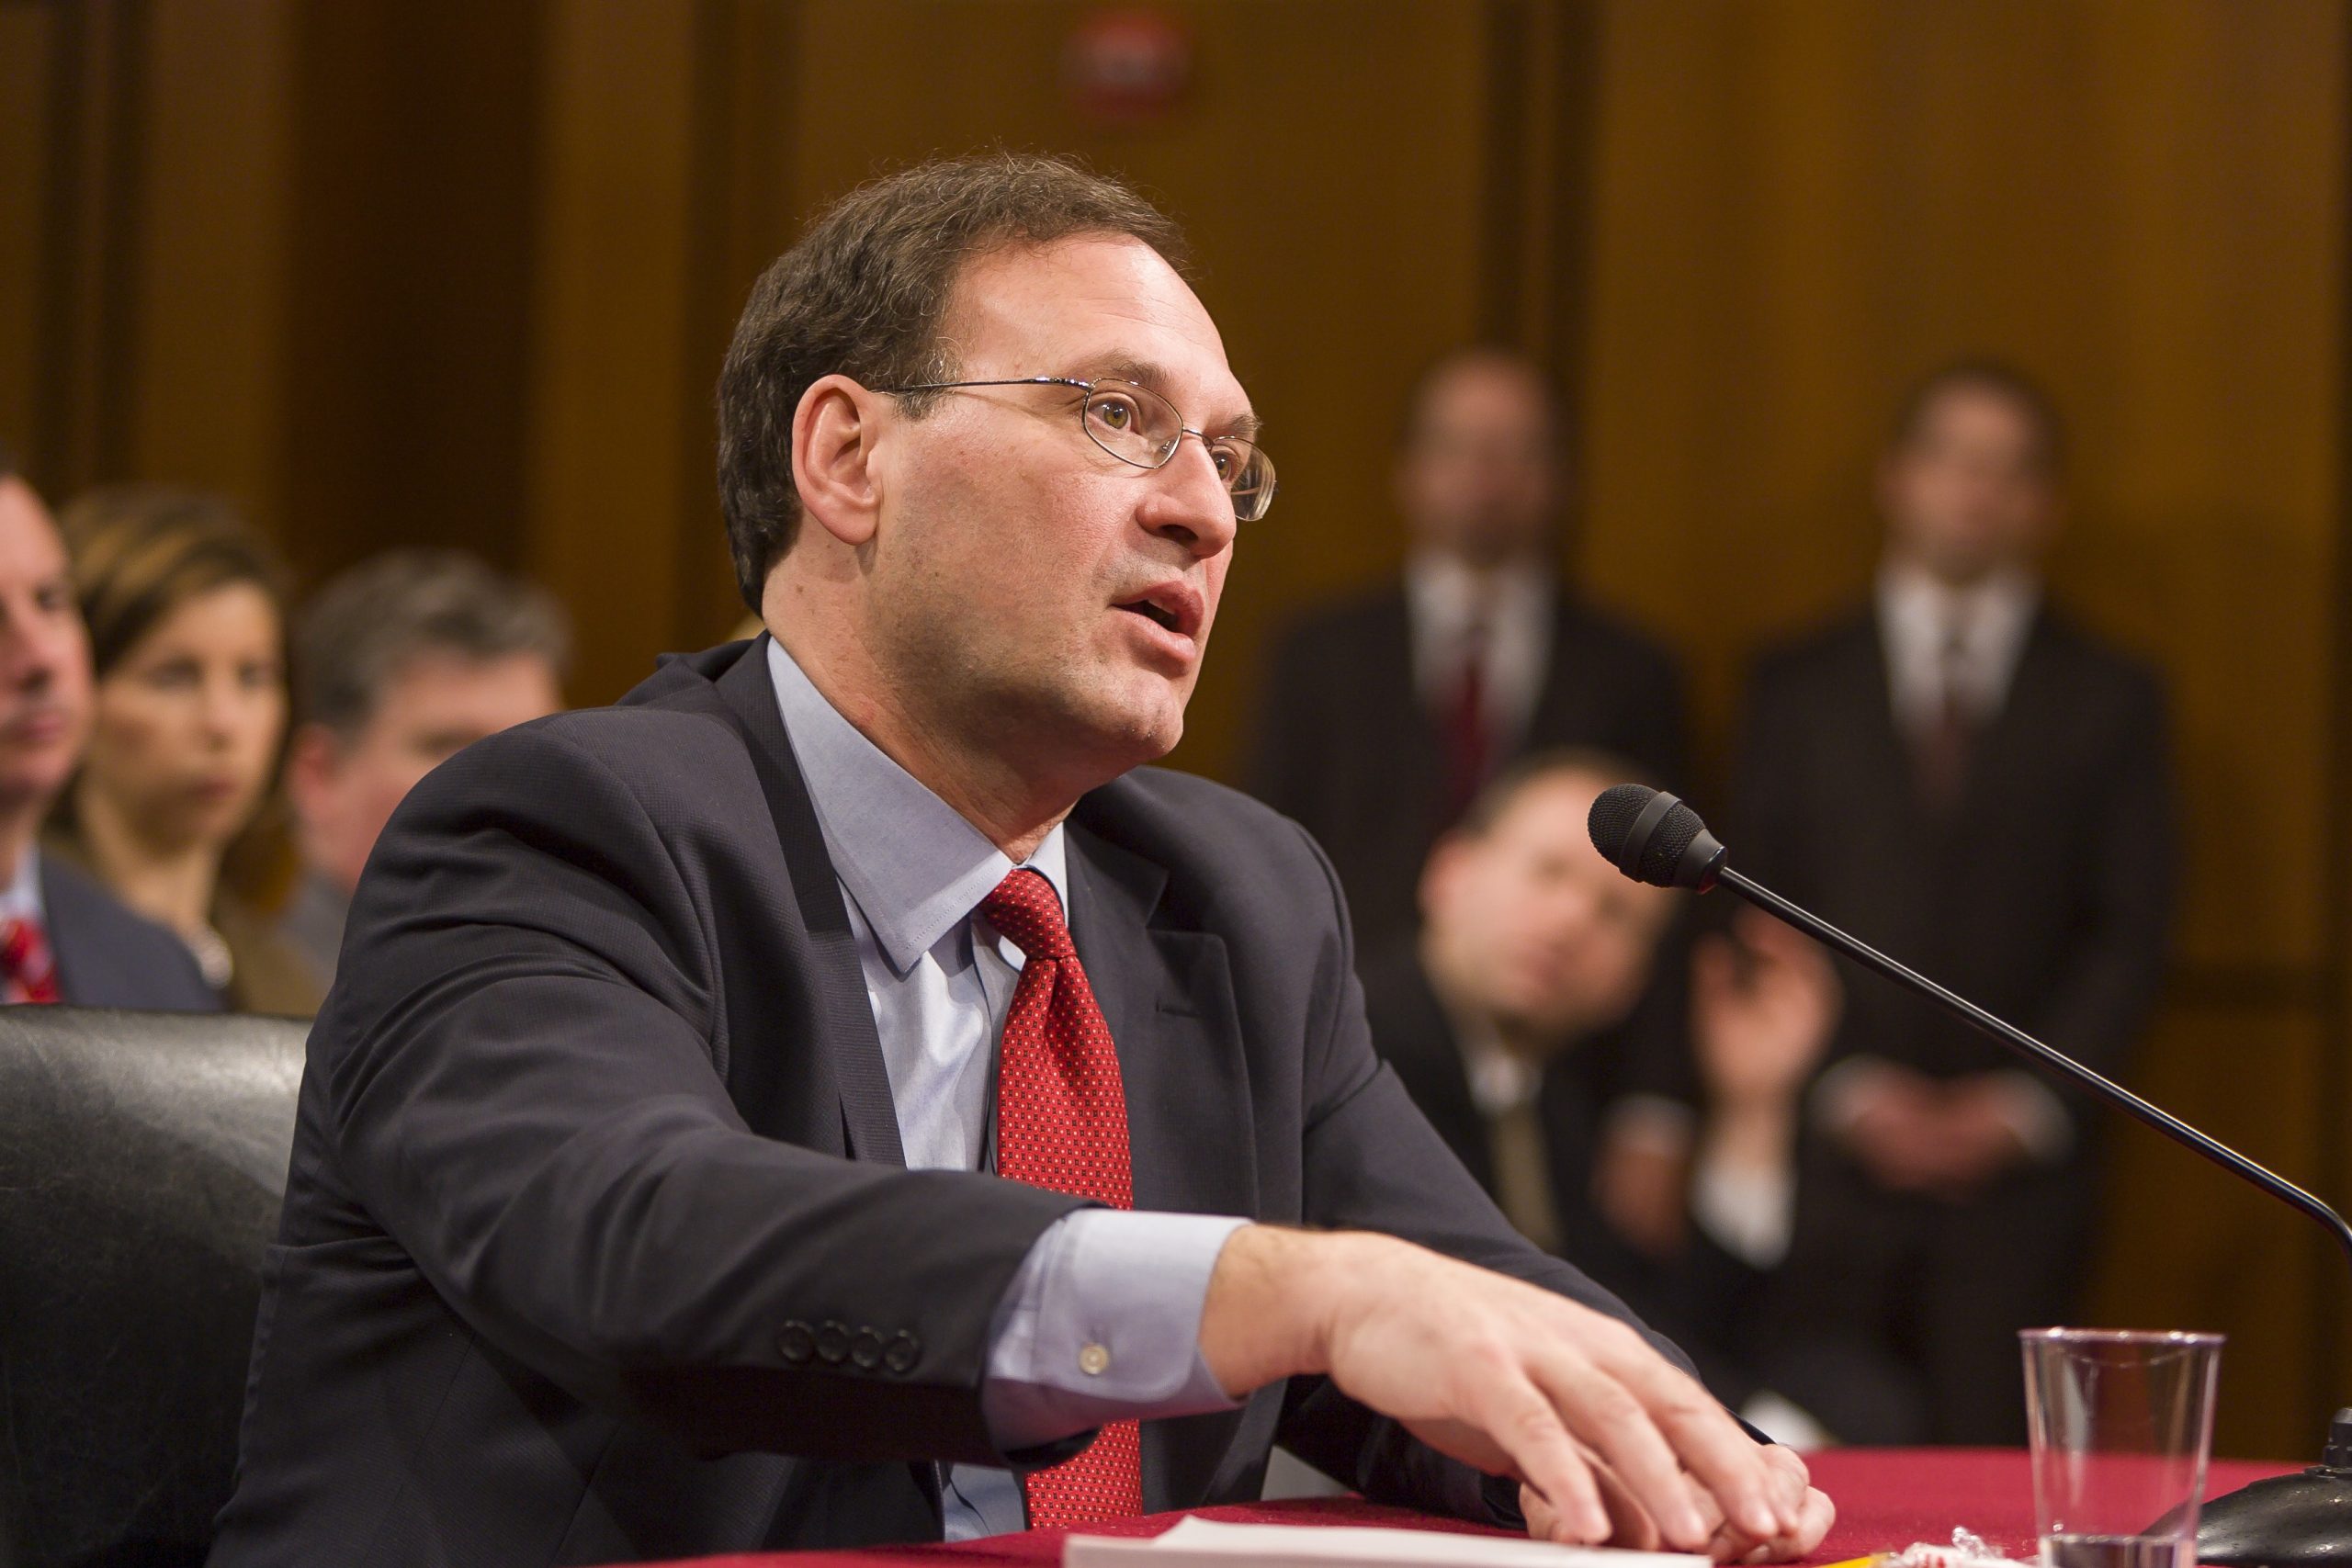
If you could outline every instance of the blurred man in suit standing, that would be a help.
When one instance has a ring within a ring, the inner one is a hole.
[[[2146,1017],[2163,966],[2172,870],[2167,745],[2159,679],[2047,606],[2037,568],[2062,514],[2063,429],[2048,398],[2015,369],[1980,361],[1939,370],[1907,399],[1878,476],[1887,548],[1872,604],[1818,634],[1760,660],[1752,685],[1736,792],[1739,855],[1750,873],[2104,1072],[2117,1072]],[[1810,1107],[1811,1154],[1803,1174],[1788,1265],[1787,1322],[1838,1321],[1908,1368],[1934,1441],[2017,1442],[2023,1433],[2013,1330],[2064,1316],[2078,1280],[2090,1214],[2097,1121],[1991,1043],[1878,980],[1849,970],[1849,1006]]]
[[[1281,640],[1270,668],[1249,782],[1253,793],[1305,825],[1332,857],[1366,948],[1411,929],[1419,868],[1431,843],[1511,758],[1544,747],[1596,746],[1623,755],[1664,779],[1679,780],[1684,762],[1680,682],[1672,660],[1650,640],[1582,604],[1557,581],[1555,525],[1566,491],[1558,400],[1542,373],[1521,357],[1495,348],[1471,348],[1444,356],[1420,378],[1401,432],[1394,484],[1412,550],[1400,581],[1299,621]]]
[[[64,545],[49,510],[0,448],[0,1002],[214,1010],[220,1005],[178,938],[129,910],[98,883],[39,849],[38,831],[52,803],[73,777],[89,736],[94,705],[91,655]]]

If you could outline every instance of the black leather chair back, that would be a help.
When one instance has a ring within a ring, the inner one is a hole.
[[[307,1023],[251,1016],[0,1007],[0,1568],[200,1562],[231,1483],[265,1247],[274,1235],[288,1168]]]

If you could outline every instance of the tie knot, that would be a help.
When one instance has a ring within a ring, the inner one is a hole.
[[[1016,868],[981,902],[980,910],[1001,935],[1013,943],[1029,960],[1057,962],[1071,958],[1075,952],[1057,896],[1049,881],[1040,872]]]

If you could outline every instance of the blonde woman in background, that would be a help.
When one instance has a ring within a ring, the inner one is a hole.
[[[269,928],[263,888],[288,866],[284,821],[273,802],[287,728],[286,572],[275,554],[224,499],[197,491],[144,486],[103,489],[80,497],[62,516],[96,671],[95,724],[81,772],[59,807],[51,844],[99,876],[129,906],[178,933],[227,1005],[238,1010],[310,1015],[321,1000],[316,983]]]

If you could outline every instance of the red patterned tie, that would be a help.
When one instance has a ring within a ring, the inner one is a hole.
[[[37,919],[11,918],[0,922],[0,973],[6,978],[5,1001],[10,1004],[28,1003],[53,1004],[60,1000],[51,950],[42,925]]]
[[[1072,943],[1057,895],[1042,874],[1016,869],[980,905],[982,915],[1024,955],[1001,1039],[998,1099],[998,1175],[1122,1209],[1133,1208],[1129,1143],[1122,1078],[1112,1039]],[[1026,1475],[1023,1487],[1033,1528],[1075,1526],[1142,1514],[1139,1427],[1126,1420],[1107,1425],[1085,1452],[1059,1465]]]

